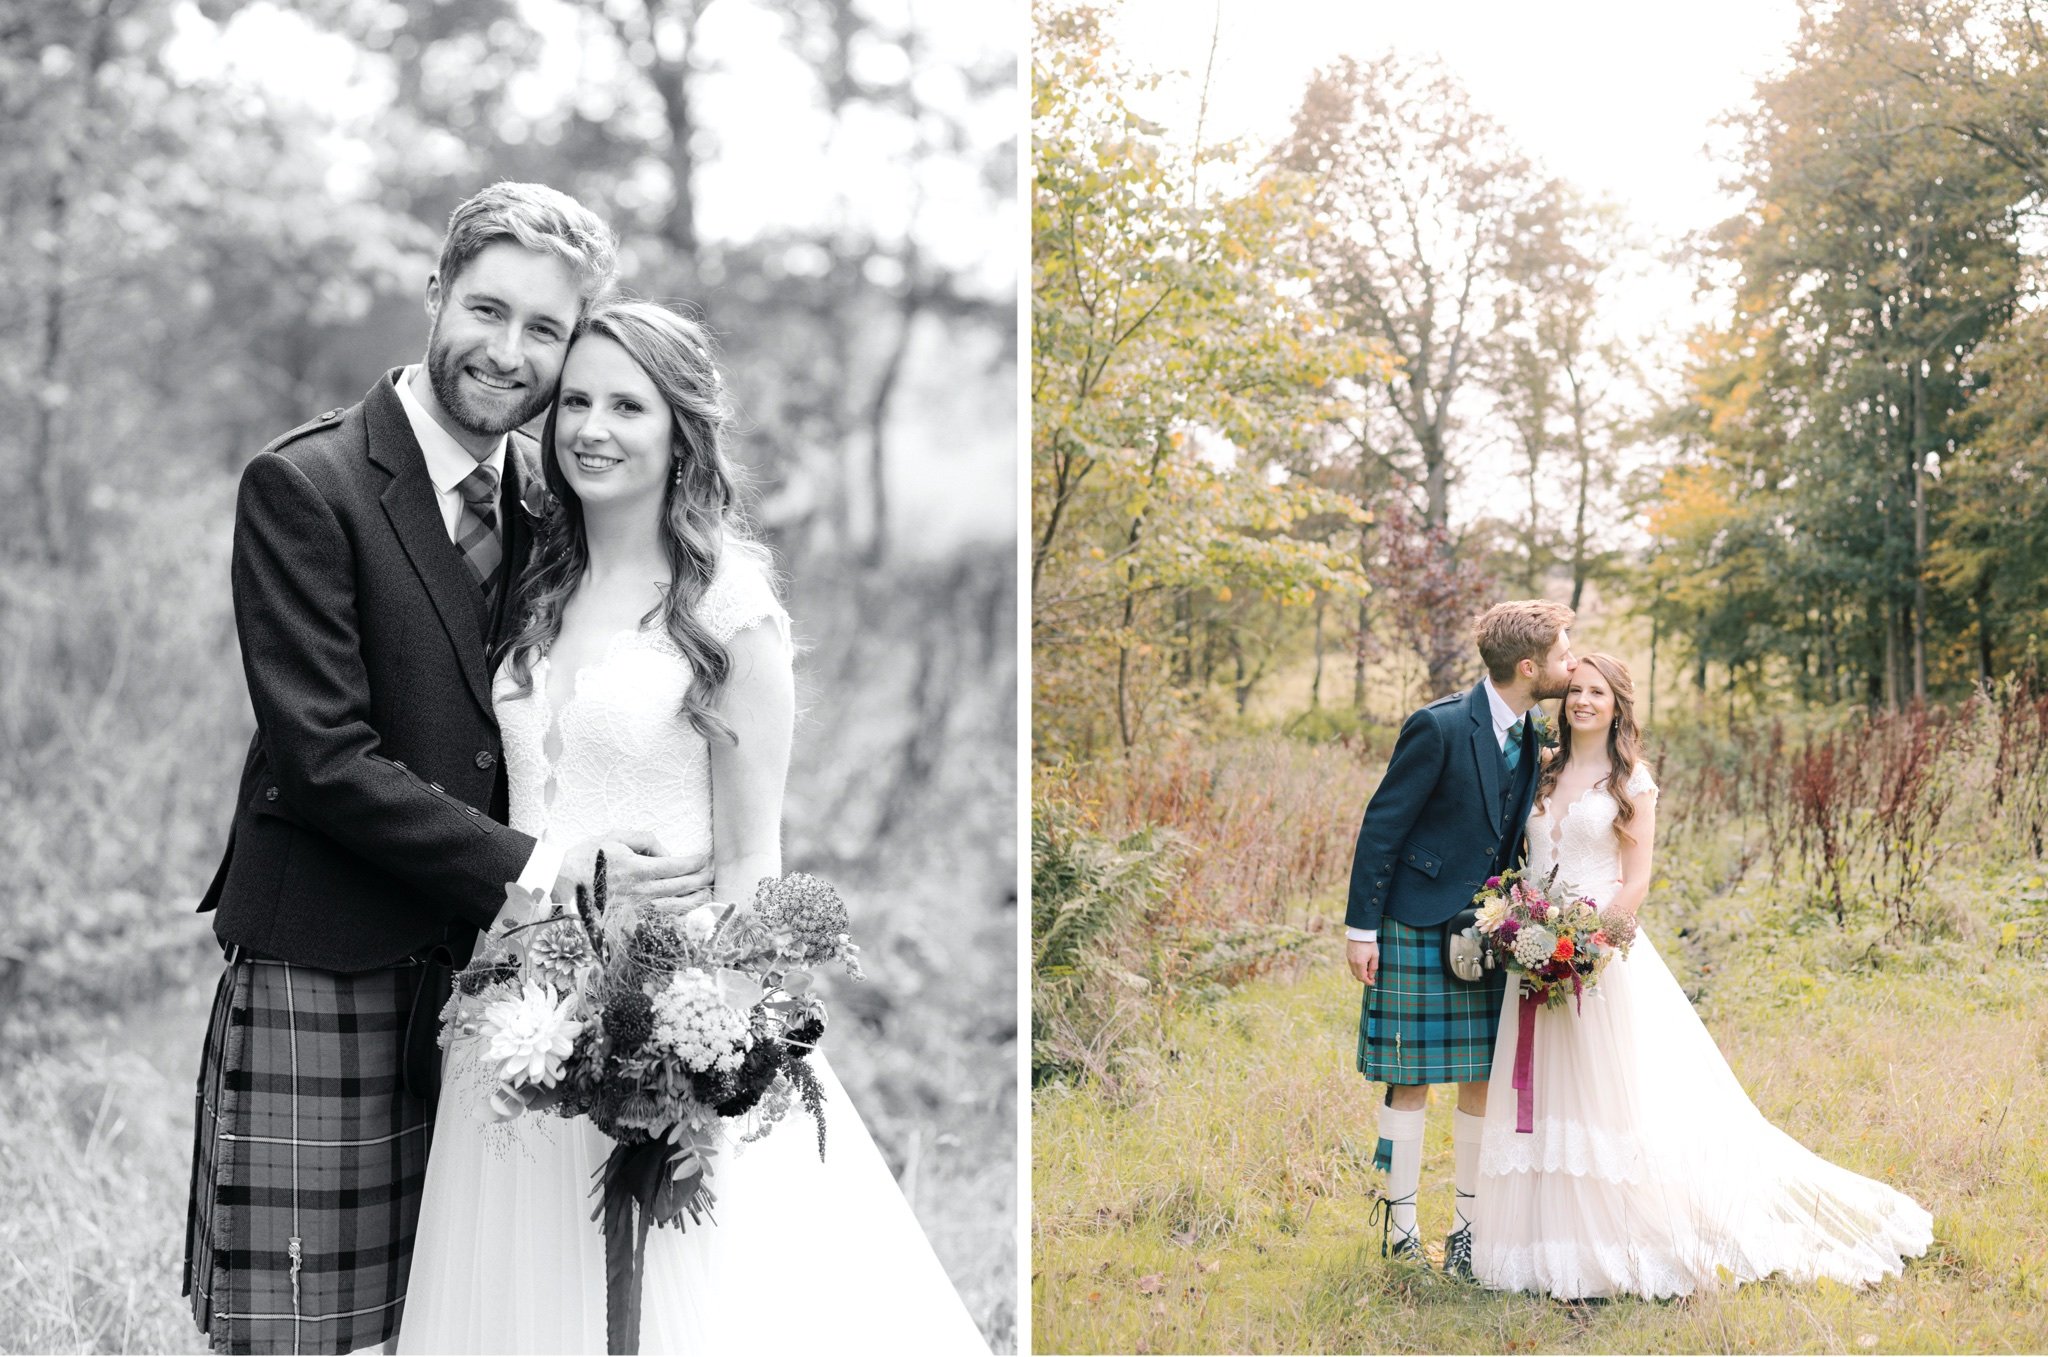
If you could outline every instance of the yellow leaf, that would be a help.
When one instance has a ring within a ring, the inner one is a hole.
[[[2017,923],[2011,922],[2006,922],[2001,929],[1999,945],[2001,949],[2012,947],[2017,942],[2019,930]]]
[[[1222,602],[1229,602],[1232,597],[1232,590],[1227,586],[1220,586],[1215,590],[1217,599]]]

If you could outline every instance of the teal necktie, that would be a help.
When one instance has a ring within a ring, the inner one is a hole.
[[[1526,717],[1517,719],[1507,731],[1507,741],[1502,751],[1507,771],[1510,777],[1514,775],[1522,756],[1522,732]]]

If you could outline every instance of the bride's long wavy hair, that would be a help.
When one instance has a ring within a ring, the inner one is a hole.
[[[1614,715],[1606,741],[1608,764],[1607,785],[1617,804],[1616,828],[1624,842],[1635,842],[1627,827],[1636,812],[1624,790],[1641,756],[1641,733],[1634,714],[1634,688],[1628,669],[1619,659],[1604,653],[1592,653],[1578,658],[1579,666],[1590,665],[1602,676],[1614,698]],[[1556,754],[1544,763],[1534,798],[1539,811],[1546,805],[1572,755],[1571,733],[1564,715],[1564,704],[1570,701],[1568,696],[1560,702],[1558,724],[1562,735]]]
[[[694,320],[651,302],[620,300],[594,307],[576,327],[575,341],[597,334],[618,343],[655,385],[672,414],[672,455],[682,469],[667,480],[662,508],[662,539],[670,574],[662,602],[641,619],[643,625],[660,616],[667,635],[689,664],[692,674],[680,712],[706,740],[731,744],[735,733],[714,709],[732,668],[729,651],[701,622],[696,611],[727,550],[743,553],[766,570],[770,560],[739,510],[739,477],[725,447],[735,418],[707,331]],[[548,411],[541,441],[542,474],[554,502],[539,531],[513,605],[520,622],[504,649],[518,692],[531,692],[533,662],[559,637],[564,607],[589,568],[589,550],[582,505],[559,467],[556,444],[558,398]]]

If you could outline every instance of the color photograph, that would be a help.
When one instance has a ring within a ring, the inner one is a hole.
[[[2048,861],[2048,493],[2042,389],[2048,37],[2026,0],[1749,0],[1705,6],[1034,1],[1031,57],[1030,868],[1031,1347],[1042,1353],[1993,1352],[2048,1346]]]

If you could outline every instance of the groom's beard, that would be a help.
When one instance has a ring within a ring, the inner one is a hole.
[[[430,385],[443,410],[464,430],[479,437],[495,437],[524,426],[549,405],[551,391],[531,380],[532,373],[525,374],[526,387],[516,404],[509,405],[473,396],[461,370],[470,365],[493,376],[500,375],[481,353],[456,354],[451,346],[441,343],[438,320],[429,336],[427,367]]]

